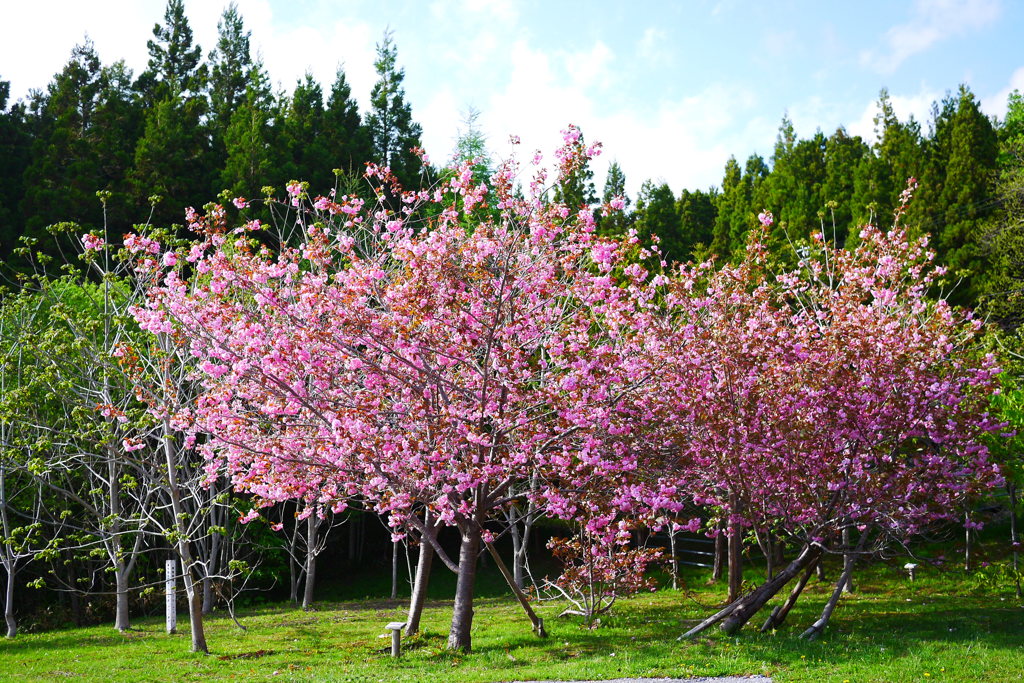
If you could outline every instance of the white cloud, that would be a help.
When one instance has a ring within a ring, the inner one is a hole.
[[[916,0],[909,22],[894,26],[887,31],[884,38],[884,48],[877,50],[864,50],[860,56],[861,64],[882,73],[892,73],[909,57],[924,52],[943,39],[967,33],[989,25],[997,19],[1001,10],[999,0]]]
[[[1011,76],[1008,84],[999,91],[987,97],[981,99],[981,106],[983,111],[991,116],[995,116],[1001,119],[1006,116],[1008,99],[1010,93],[1016,90],[1024,93],[1024,66],[1016,69]]]
[[[41,9],[37,3],[20,2],[4,3],[4,19],[0,24],[0,77],[11,82],[12,100],[24,97],[30,89],[45,88],[68,61],[72,47],[83,42],[87,32],[104,63],[110,63],[122,58],[137,72],[146,65],[147,57],[145,41],[126,41],[125,36],[149,35],[153,25],[162,15],[162,5],[158,3],[122,3],[115,12],[107,12],[100,16],[94,3],[86,3],[79,0],[55,0]]]
[[[637,54],[642,58],[653,64],[665,63],[669,61],[669,52],[666,45],[667,35],[664,30],[654,27],[647,27],[637,45]]]
[[[890,93],[890,99],[894,112],[901,121],[907,121],[912,115],[918,123],[925,125],[930,120],[932,104],[942,98],[944,94],[923,87],[918,93],[908,95],[904,94]],[[874,119],[878,112],[877,100],[873,100],[865,106],[859,118],[847,126],[848,133],[852,135],[859,135],[870,144],[876,140]]]

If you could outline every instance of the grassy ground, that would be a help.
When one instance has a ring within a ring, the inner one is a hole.
[[[217,614],[206,622],[211,656],[190,655],[188,634],[164,635],[161,620],[141,621],[134,631],[120,635],[106,626],[23,635],[0,644],[0,679],[47,681],[66,679],[117,681],[211,680],[383,681],[509,681],[513,680],[768,674],[779,681],[1007,681],[1024,679],[1024,609],[1007,586],[986,586],[958,571],[921,567],[914,582],[908,582],[900,560],[887,565],[876,565],[860,571],[857,593],[843,598],[823,639],[813,643],[797,639],[799,632],[815,619],[831,587],[813,582],[786,624],[773,634],[760,635],[752,627],[729,639],[714,629],[693,642],[679,643],[675,637],[723,601],[722,587],[706,587],[701,574],[691,574],[683,591],[664,590],[621,602],[596,630],[584,629],[576,619],[556,619],[561,606],[548,602],[539,607],[551,634],[543,641],[530,634],[528,622],[494,577],[486,575],[479,590],[472,655],[454,655],[444,650],[451,605],[434,600],[425,614],[423,635],[404,641],[404,657],[392,660],[382,626],[403,616],[403,601],[355,600],[380,585],[354,583],[340,586],[313,613],[275,604],[244,610],[240,618],[248,630],[242,632],[225,616]],[[440,570],[435,595],[448,589]]]

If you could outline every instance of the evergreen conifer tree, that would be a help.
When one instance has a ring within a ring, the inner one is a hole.
[[[390,168],[392,172],[404,186],[411,186],[420,173],[422,163],[419,158],[412,150],[420,147],[422,130],[412,117],[411,106],[405,99],[404,83],[405,71],[397,66],[397,50],[390,31],[384,34],[382,42],[377,44],[377,58],[374,64],[378,79],[371,92],[371,109],[366,119],[372,146],[373,160]]]

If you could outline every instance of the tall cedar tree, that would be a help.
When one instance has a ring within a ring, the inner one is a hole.
[[[148,69],[140,76],[138,87],[146,95],[147,103],[152,104],[169,96],[197,95],[205,87],[206,68],[202,61],[202,51],[199,45],[193,45],[193,34],[184,10],[183,0],[168,0],[164,18],[164,25],[156,24],[153,29],[154,38],[146,42],[149,55]]]
[[[571,209],[576,209],[593,206],[596,202],[596,192],[593,180],[593,172],[589,164],[589,159],[584,155],[580,164],[570,173],[555,185],[554,201],[565,205]],[[574,144],[574,148],[578,150],[587,149],[582,132]]]
[[[642,243],[650,242],[652,236],[657,235],[660,240],[660,245],[664,259],[670,262],[680,260],[679,217],[676,211],[675,197],[669,185],[664,182],[657,184],[651,180],[645,180],[638,193],[634,215],[634,226]]]
[[[224,11],[218,23],[218,40],[216,48],[209,53],[210,75],[208,86],[210,105],[210,121],[212,149],[217,162],[222,164],[227,155],[225,137],[234,113],[246,101],[253,62],[250,49],[251,32],[246,30],[235,2],[231,2]]]
[[[33,250],[56,257],[60,249],[56,238],[46,230],[47,226],[63,221],[73,220],[88,227],[99,227],[102,219],[101,205],[95,194],[100,188],[100,165],[93,140],[95,117],[102,88],[102,70],[99,58],[91,42],[87,41],[72,50],[71,59],[51,83],[45,96],[37,102],[38,132],[32,148],[31,162],[25,172],[25,193],[20,204],[21,213],[26,217],[24,235],[37,240]]]
[[[366,119],[372,145],[373,161],[388,166],[403,186],[412,187],[421,172],[421,160],[412,150],[421,146],[421,126],[413,121],[410,104],[406,102],[403,84],[405,71],[397,66],[397,51],[391,32],[386,31],[381,42],[377,44],[377,58],[374,64],[378,79],[371,92],[371,110]]]
[[[993,183],[996,178],[998,144],[995,130],[990,119],[981,112],[979,104],[967,86],[960,86],[956,106],[948,127],[948,156],[945,163],[945,177],[938,203],[941,214],[937,216],[940,223],[929,230],[936,235],[940,258],[953,270],[954,277],[963,272],[965,279],[951,295],[951,302],[974,306],[986,275],[987,264],[982,245],[983,234],[997,204],[991,199]]]
[[[331,89],[324,115],[324,141],[333,169],[337,169],[350,178],[361,176],[365,163],[373,157],[373,148],[369,128],[364,124],[343,69],[339,67],[336,77]]]
[[[26,104],[21,101],[8,105],[10,93],[10,81],[0,81],[0,156],[4,161],[0,166],[0,259],[8,257],[12,248],[17,245],[17,238],[22,234],[23,224],[18,206],[24,191],[23,176],[29,164],[32,141],[31,130],[29,124]]]
[[[205,95],[206,67],[201,62],[201,47],[193,44],[193,37],[181,0],[169,0],[165,14],[165,24],[154,26],[154,39],[147,43],[150,55],[149,65],[137,84],[149,104],[144,131],[135,151],[135,166],[132,179],[137,203],[144,203],[150,195],[159,195],[162,199],[154,214],[154,220],[161,225],[181,220],[186,206],[200,206],[207,200],[214,176],[209,146],[209,138],[204,123],[209,107]]]
[[[608,205],[615,197],[621,197],[624,201],[624,208],[620,211],[615,211],[606,216],[599,217],[598,230],[601,235],[616,237],[621,237],[625,235],[632,223],[632,218],[628,212],[631,205],[631,201],[626,193],[626,177],[621,167],[617,161],[612,161],[609,166],[604,186],[602,198],[602,203]]]
[[[224,135],[227,157],[219,175],[220,188],[229,190],[233,196],[251,198],[259,193],[260,188],[273,180],[278,158],[275,153],[273,123],[275,108],[268,77],[260,64],[256,63],[249,67],[244,96],[232,113]]]
[[[321,85],[308,73],[297,84],[285,108],[280,135],[276,141],[282,158],[280,183],[284,183],[290,180],[308,180],[315,193],[324,194],[333,186],[332,165],[328,146],[324,140],[325,124],[324,100]]]
[[[717,213],[716,205],[717,193],[713,190],[707,192],[699,190],[692,191],[684,189],[677,200],[677,213],[679,217],[679,251],[682,255],[679,260],[702,260],[708,256],[708,250],[713,238],[713,231]]]
[[[868,147],[859,136],[850,137],[844,127],[839,127],[825,142],[825,162],[824,181],[821,192],[827,210],[825,218],[825,236],[840,246],[844,245],[849,234],[855,229],[854,216],[858,214],[854,208],[855,176],[857,167],[870,152]]]
[[[874,120],[875,141],[871,154],[863,158],[855,174],[854,209],[854,222],[859,225],[869,223],[879,226],[890,225],[901,193],[906,187],[909,177],[919,178],[923,167],[920,126],[911,116],[905,124],[898,119],[887,91],[882,89],[878,105],[878,112]],[[849,235],[847,246],[853,247],[858,238],[857,230]]]

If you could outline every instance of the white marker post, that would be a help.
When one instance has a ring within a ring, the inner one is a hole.
[[[171,634],[176,633],[177,614],[176,613],[176,560],[167,560],[165,563],[165,583],[166,605],[166,633]]]

